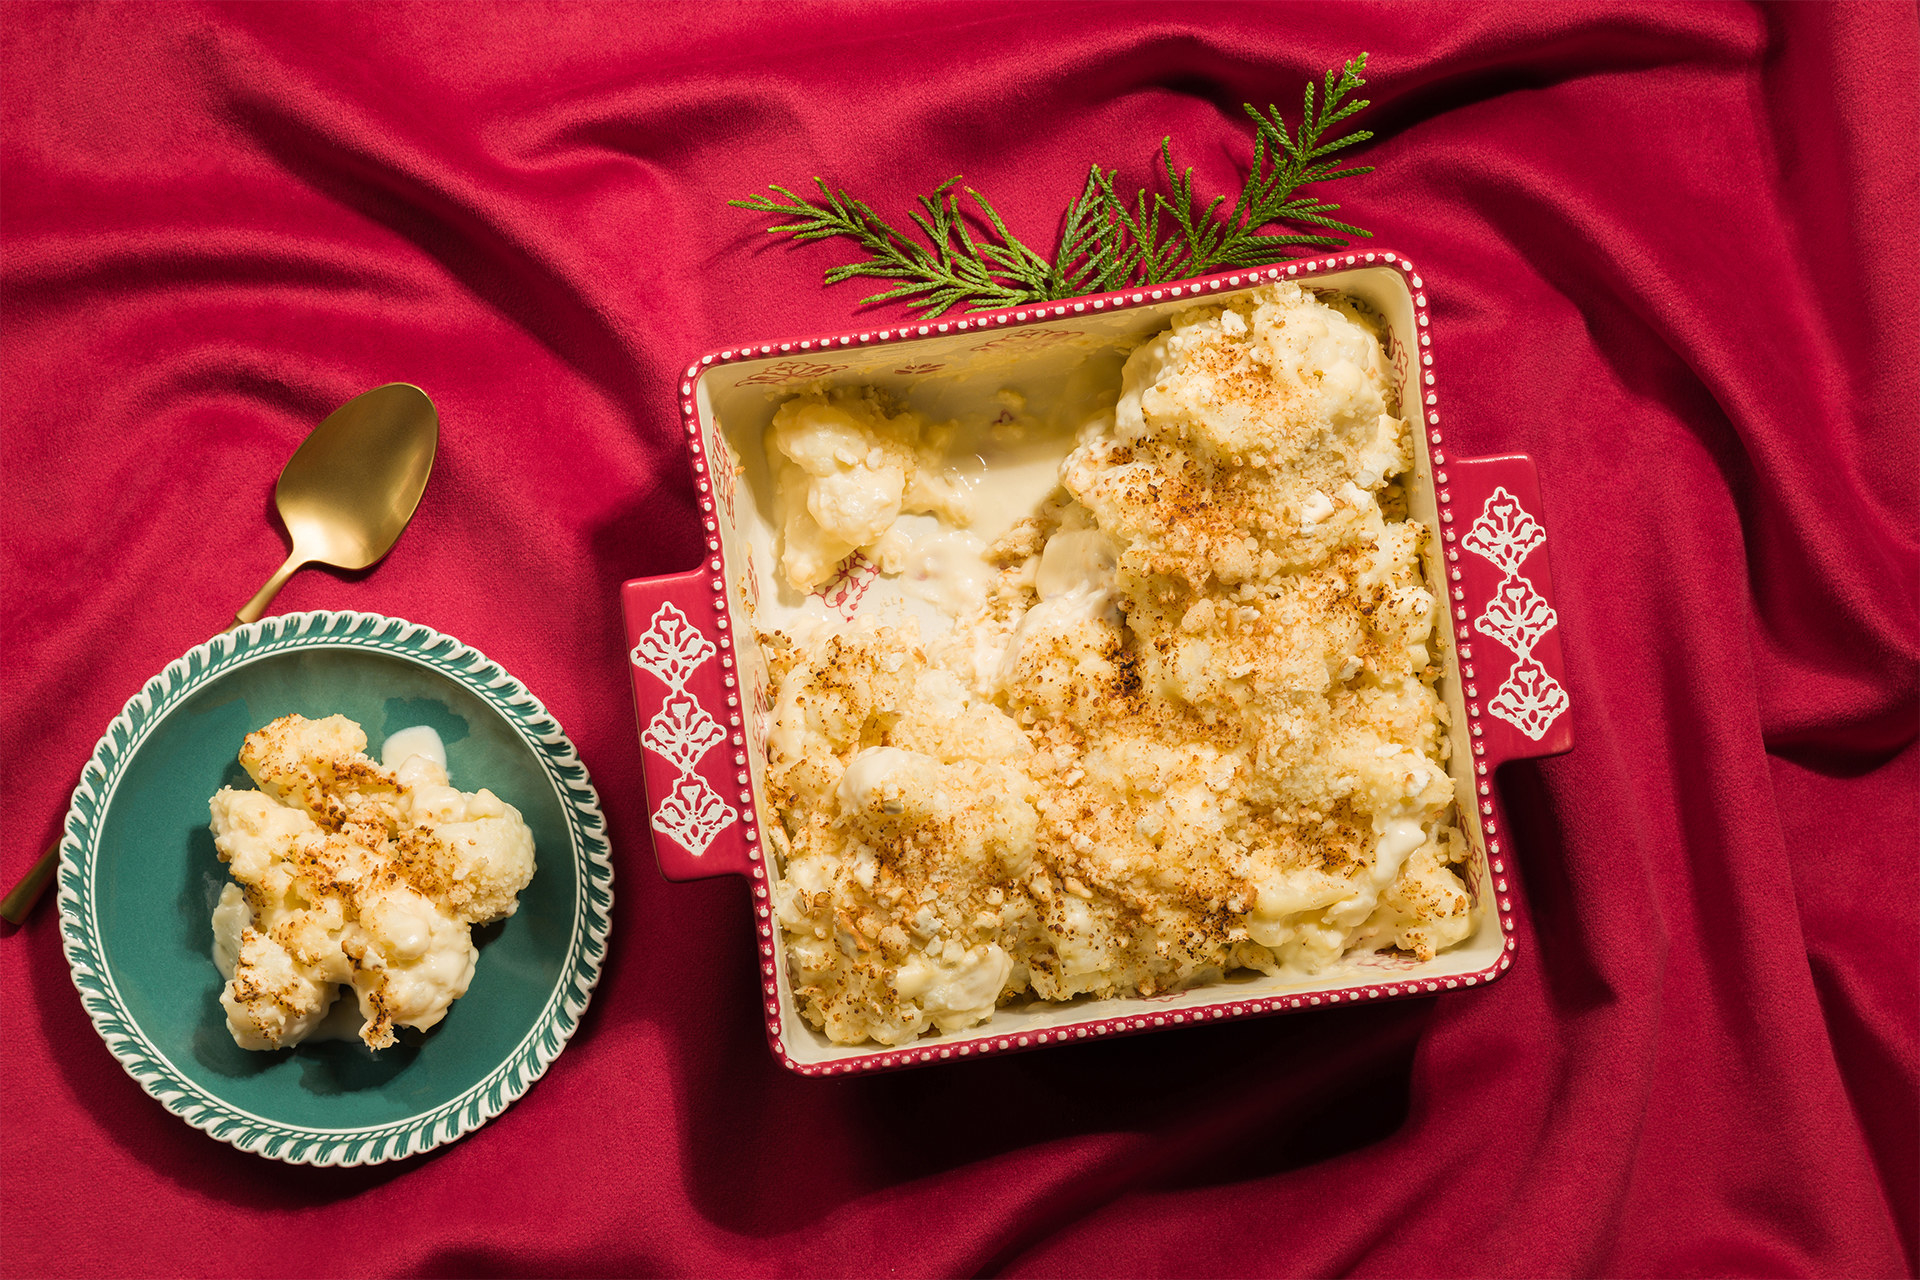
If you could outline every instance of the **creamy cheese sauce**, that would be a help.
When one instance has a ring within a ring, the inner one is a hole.
[[[447,755],[445,746],[437,731],[426,724],[401,729],[388,736],[382,747],[381,762],[384,767],[396,770],[416,755],[432,762],[443,773],[447,768]]]
[[[926,602],[942,612],[956,618],[981,606],[996,575],[984,558],[988,545],[969,530],[930,533],[909,541],[901,560],[900,587],[908,595]]]

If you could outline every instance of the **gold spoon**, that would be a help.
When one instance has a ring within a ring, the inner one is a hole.
[[[292,538],[291,555],[235,617],[234,626],[256,621],[289,577],[304,564],[321,563],[348,570],[368,569],[387,553],[411,519],[427,483],[436,452],[439,418],[427,394],[410,384],[394,383],[363,393],[330,414],[309,435],[286,464],[276,486],[276,506]]]
[[[410,384],[394,383],[361,394],[328,415],[307,437],[282,470],[275,491],[277,508],[292,538],[291,554],[257,594],[239,610],[228,630],[257,620],[288,578],[302,565],[316,562],[354,571],[372,566],[389,551],[414,514],[429,477],[437,448],[438,414],[428,395]],[[41,896],[57,867],[59,838],[0,902],[0,918],[18,926]]]

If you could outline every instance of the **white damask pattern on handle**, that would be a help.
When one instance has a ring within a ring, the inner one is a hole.
[[[724,728],[692,697],[684,692],[686,680],[718,651],[672,603],[663,603],[630,653],[631,662],[661,680],[670,692],[641,735],[642,746],[673,764],[678,776],[651,818],[651,826],[677,841],[696,857],[703,855],[720,832],[738,819],[738,813],[695,770],[700,760],[726,737]]]
[[[675,693],[682,692],[686,679],[718,651],[713,643],[697,630],[683,613],[671,603],[664,603],[656,613],[630,654],[632,661],[661,679]]]
[[[703,854],[717,834],[737,819],[737,812],[697,773],[681,776],[653,816],[652,825],[658,830],[672,837],[697,857]]]
[[[1462,539],[1462,545],[1494,563],[1507,577],[1517,575],[1521,564],[1544,541],[1545,535],[1539,524],[1504,487],[1497,487],[1484,504],[1482,513]]]
[[[1509,676],[1489,704],[1489,709],[1518,727],[1536,742],[1570,704],[1566,692],[1543,667],[1529,657],[1516,662]]]
[[[666,757],[682,773],[691,772],[710,749],[724,739],[725,732],[717,721],[693,698],[682,695],[670,698],[652,718],[641,736],[642,745]]]
[[[1537,742],[1571,703],[1565,689],[1532,656],[1532,650],[1557,623],[1557,613],[1519,571],[1526,558],[1546,540],[1540,524],[1505,487],[1496,487],[1469,531],[1461,538],[1461,545],[1493,563],[1505,575],[1473,627],[1516,653],[1516,661],[1487,708]]]

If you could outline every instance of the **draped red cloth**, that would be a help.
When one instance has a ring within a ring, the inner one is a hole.
[[[233,1150],[168,1115],[111,1057],[75,996],[51,908],[0,937],[5,1274],[1890,1275],[1914,1272],[1920,1197],[1915,485],[1920,399],[1920,25],[1913,6],[567,5],[9,5],[0,8],[0,515],[4,515],[0,877],[11,882],[48,842],[96,737],[147,677],[221,626],[282,557],[270,486],[297,441],[336,403],[390,379],[427,387],[444,421],[438,468],[412,528],[373,572],[297,574],[274,609],[355,608],[420,621],[476,646],[529,684],[578,744],[608,814],[617,879],[611,958],[582,1030],[542,1082],[497,1120],[433,1156],[354,1170],[288,1166]],[[1232,191],[1252,149],[1242,102],[1296,109],[1302,82],[1368,49],[1372,173],[1326,192],[1425,273],[1456,453],[1529,452],[1540,468],[1577,749],[1504,775],[1521,884],[1516,967],[1490,988],[829,1082],[791,1076],[764,1049],[747,890],[736,880],[669,886],[653,869],[615,591],[624,578],[684,569],[698,554],[693,493],[676,427],[676,373],[701,350],[899,317],[819,278],[848,248],[778,243],[726,199],[820,174],[904,218],[908,197],[963,172],[1027,239],[1047,245],[1092,159],[1145,183],[1163,134],[1206,191]]]

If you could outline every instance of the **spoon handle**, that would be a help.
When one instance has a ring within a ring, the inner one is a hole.
[[[57,837],[30,870],[14,885],[0,902],[0,917],[12,924],[19,925],[41,896],[51,879],[58,860],[59,842]]]
[[[296,549],[257,593],[236,614],[232,625],[226,630],[258,620],[284,584],[297,569],[307,562],[307,558]]]

